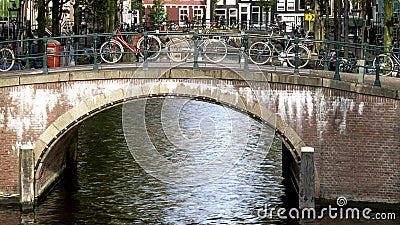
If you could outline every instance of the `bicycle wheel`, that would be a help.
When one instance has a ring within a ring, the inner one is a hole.
[[[213,39],[208,39],[210,40],[207,40],[203,48],[203,52],[206,58],[210,61],[216,63],[221,61],[226,57],[227,53],[227,49],[226,45],[222,41]]]
[[[341,59],[339,62],[339,71],[342,72],[348,72],[349,68],[348,67],[348,61],[345,59]]]
[[[124,51],[123,47],[119,42],[114,40],[110,40],[110,41],[103,43],[100,49],[100,56],[103,61],[109,63],[115,63],[119,61],[122,57]]]
[[[324,69],[325,59],[325,57],[323,56],[319,56],[318,59],[317,58],[314,62],[314,69],[319,70]]]
[[[166,45],[167,55],[170,60],[177,62],[182,62],[186,60],[189,57],[191,49],[189,44],[186,40],[178,38],[172,38]]]
[[[252,44],[250,48],[249,49],[249,58],[254,64],[261,65],[266,63],[271,60],[272,54],[271,50],[267,43],[261,42],[257,42],[253,44]]]
[[[147,59],[152,60],[156,58],[160,55],[161,49],[161,43],[160,39],[156,36],[152,35],[148,35],[147,38],[147,51],[148,49],[147,55]],[[143,51],[145,50],[144,43],[144,37],[141,37],[138,42],[137,45],[137,46],[140,51],[140,56],[144,58],[144,53]]]
[[[14,54],[12,50],[7,48],[2,48],[0,51],[0,71],[9,71],[13,67],[15,62],[15,58]]]
[[[391,75],[391,74],[393,70],[393,60],[392,60],[390,55],[384,54],[379,54],[373,61],[373,69],[377,68],[376,67],[376,63],[378,62],[379,63],[379,67],[382,74],[382,76],[386,76]]]
[[[306,46],[302,45],[298,45],[298,68],[302,68],[306,66],[311,58],[311,54],[310,51]],[[287,62],[289,66],[294,67],[295,67],[295,60],[296,46],[297,45],[293,44],[287,49],[286,53],[287,55]]]
[[[268,38],[272,37],[274,33],[274,27],[270,24],[268,24],[265,29],[265,33],[267,34],[265,34],[267,37]]]

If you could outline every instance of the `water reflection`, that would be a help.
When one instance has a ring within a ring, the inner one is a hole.
[[[79,129],[79,140],[78,165],[75,171],[69,171],[61,182],[36,209],[35,213],[25,214],[19,213],[18,208],[12,205],[0,206],[0,224],[164,224],[298,224],[297,221],[282,220],[278,218],[259,218],[256,213],[266,205],[277,208],[290,205],[290,201],[298,201],[285,194],[285,188],[282,184],[281,157],[280,142],[266,137],[265,126],[238,112],[230,111],[220,106],[202,102],[184,99],[171,99],[167,101],[154,99],[147,102],[146,123],[153,144],[160,153],[173,163],[190,161],[191,169],[209,172],[202,167],[204,161],[220,157],[236,146],[242,146],[242,139],[234,137],[232,130],[237,129],[246,135],[246,143],[240,156],[229,169],[201,184],[193,185],[179,185],[169,182],[164,182],[146,172],[133,158],[124,137],[122,121],[122,106],[99,114],[84,123]],[[391,221],[357,221],[329,220],[313,221],[307,224],[396,224]],[[136,132],[129,135],[137,135],[139,141],[144,134]],[[143,103],[136,102],[131,105],[132,109]],[[186,177],[179,177],[178,181],[187,182]],[[132,118],[137,118],[136,112],[131,110]],[[266,153],[260,162],[260,153]],[[207,140],[206,144],[202,144],[201,140]],[[179,115],[175,113],[178,107]],[[164,132],[167,127],[169,133]]]
[[[79,162],[77,170],[76,187],[64,190],[74,184],[74,178],[70,181],[64,180],[62,186],[52,193],[49,197],[37,210],[37,218],[41,223],[61,221],[56,212],[49,213],[50,208],[64,207],[65,202],[73,202],[63,214],[68,214],[70,222],[94,224],[123,224],[127,223],[172,224],[260,223],[255,210],[258,206],[262,206],[266,201],[275,206],[283,204],[281,198],[285,190],[282,184],[279,142],[275,142],[273,149],[269,151],[266,158],[256,167],[252,167],[256,158],[254,153],[265,151],[271,145],[270,140],[263,140],[263,125],[253,120],[248,120],[246,115],[231,110],[227,113],[225,108],[207,103],[182,99],[168,100],[174,101],[167,104],[162,100],[155,99],[147,102],[146,123],[149,132],[151,132],[152,141],[159,151],[171,160],[179,161],[183,157],[193,163],[191,169],[202,170],[201,166],[203,161],[227,152],[233,146],[244,146],[234,141],[243,141],[231,135],[232,126],[236,126],[248,135],[242,156],[234,164],[232,168],[217,178],[203,184],[194,186],[180,186],[173,183],[166,183],[155,178],[142,169],[131,156],[124,139],[121,121],[121,108],[116,108],[99,115],[82,125],[79,138]],[[168,122],[168,117],[179,122],[179,129],[171,129],[165,134],[165,127],[176,126],[172,122]],[[174,106],[178,106],[180,113],[179,118],[172,114]],[[201,145],[202,138],[208,139],[206,147]],[[49,220],[44,219],[45,214],[55,215]],[[178,135],[184,135],[186,139],[179,139]],[[207,117],[206,113],[211,113],[212,117]],[[175,130],[177,134],[170,132]]]

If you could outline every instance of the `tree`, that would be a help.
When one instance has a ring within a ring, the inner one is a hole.
[[[212,19],[215,19],[216,17],[216,13],[217,5],[220,0],[211,0],[212,4],[212,10],[213,14],[212,15]]]
[[[133,11],[135,10],[139,11],[139,25],[143,20],[144,15],[145,11],[145,8],[143,2],[140,0],[133,0],[131,3],[131,10]]]
[[[161,0],[153,0],[153,5],[149,12],[149,17],[151,22],[152,21],[153,22],[155,27],[158,28],[160,28],[162,24],[166,22],[167,20],[167,15],[165,11],[164,7],[161,2]]]
[[[118,7],[116,7],[120,4],[118,4],[118,0],[107,0],[106,3],[106,13],[104,16],[104,20],[103,25],[106,32],[113,32],[117,26],[116,21],[116,16]]]
[[[389,49],[392,44],[393,36],[393,32],[394,12],[394,0],[385,0],[383,4],[384,14],[384,43],[385,51],[389,51],[391,49]]]
[[[342,1],[340,0],[334,0],[334,29],[335,27],[334,34],[334,40],[336,41],[340,41],[341,37],[341,14],[343,10],[342,9]]]
[[[349,0],[344,0],[344,8],[343,12],[344,20],[343,24],[344,28],[344,42],[348,42],[349,40],[349,13],[350,9],[349,4]],[[348,58],[348,50],[347,46],[344,50],[344,57],[347,58]]]
[[[358,7],[356,8],[360,10],[360,14],[359,14],[363,22],[360,33],[361,45],[364,46],[364,41],[365,37],[364,36],[366,25],[366,20],[365,20],[367,13],[367,0],[352,0],[352,3],[353,7]],[[360,56],[363,57],[363,51],[361,51]]]
[[[59,23],[60,24],[62,13],[62,8],[64,4],[65,4],[70,1],[68,0],[53,0],[52,3],[53,3],[52,10],[52,14],[51,12],[52,18],[51,17],[52,24],[52,36],[60,36],[61,32]]]
[[[277,0],[259,0],[255,3],[261,8],[263,13],[268,13],[270,11],[271,7],[277,3]],[[268,22],[267,15],[265,19],[265,24],[267,25]]]
[[[324,0],[318,0],[316,3],[318,6],[320,14],[316,16],[316,20],[319,22],[321,31],[319,35],[316,28],[315,32],[316,31],[315,33],[318,34],[318,38],[321,39],[326,38],[324,39],[329,39],[329,32],[330,28],[329,19],[330,5],[328,1]]]
[[[45,36],[46,17],[46,9],[45,0],[38,0],[37,4],[38,14],[37,18],[38,26],[38,37],[41,38]],[[41,52],[43,52],[44,51],[43,44],[39,43],[38,51]]]

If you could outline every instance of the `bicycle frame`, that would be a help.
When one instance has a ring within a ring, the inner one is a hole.
[[[390,56],[394,62],[396,66],[400,66],[400,59],[394,54],[390,54]]]
[[[117,35],[115,39],[115,40],[119,42],[124,46],[130,50],[131,52],[135,52],[135,53],[139,52],[139,48],[138,50],[137,45],[139,39],[137,37],[135,43],[136,44],[131,44],[125,41],[125,39],[119,34],[121,34],[120,30],[117,30]]]
[[[290,41],[286,44],[285,45],[284,49],[281,51],[280,51],[276,48],[274,43],[272,43],[271,39],[268,39],[268,41],[266,43],[273,49],[274,53],[277,53],[279,57],[284,58],[281,60],[284,60],[287,56],[287,52],[288,48],[294,43],[291,41]]]
[[[210,61],[215,62],[219,62],[223,60],[226,56],[227,52],[227,48],[224,42],[216,39],[204,38],[200,39],[196,48],[199,52],[199,57],[201,53]],[[181,62],[186,60],[190,55],[194,55],[195,46],[194,45],[194,40],[188,38],[182,39],[178,38],[174,38],[166,44],[167,52],[168,57],[172,60],[176,62]],[[170,51],[172,47],[176,51]],[[212,51],[208,51],[209,48]]]

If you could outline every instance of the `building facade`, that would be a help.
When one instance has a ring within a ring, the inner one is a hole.
[[[285,22],[286,26],[286,31],[291,31],[297,26],[305,27],[303,26],[307,23],[305,23],[305,18],[304,14],[307,13],[311,13],[311,10],[310,5],[306,5],[306,1],[304,0],[278,0],[276,5],[273,9],[276,21],[277,20],[283,22]]]
[[[173,21],[181,25],[185,25],[185,17],[187,16],[189,21],[201,21],[203,16],[207,14],[209,8],[207,8],[207,2],[209,5],[211,1],[207,0],[163,0],[162,3],[166,12],[168,16],[168,21]],[[146,22],[150,22],[148,16],[150,9],[153,5],[153,0],[145,0],[143,1],[145,8],[145,14]]]

